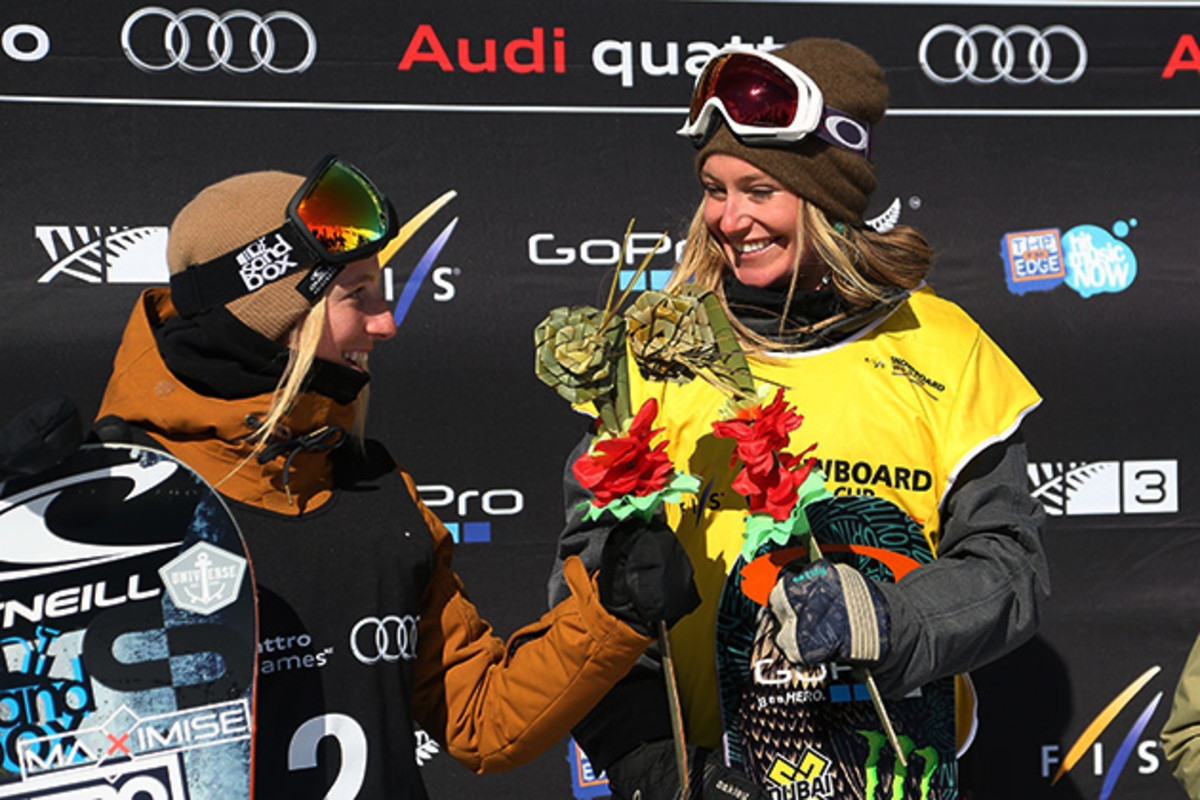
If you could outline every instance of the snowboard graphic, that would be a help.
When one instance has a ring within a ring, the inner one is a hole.
[[[154,798],[219,800],[250,797],[250,744],[256,652],[255,596],[250,566],[238,529],[220,497],[195,473],[166,453],[136,445],[85,445],[60,466],[30,479],[12,479],[0,488],[0,798]]]
[[[774,642],[779,627],[766,602],[780,569],[794,560],[810,561],[803,539],[794,546],[763,545],[748,565],[740,555],[724,586],[718,611],[717,662],[727,756],[731,765],[741,768],[778,800],[806,798],[860,798],[864,800],[948,800],[958,798],[953,677],[936,681],[900,700],[885,703],[907,762],[905,767],[890,745],[859,672],[849,666],[831,663],[806,668],[790,663]],[[850,565],[870,578],[891,583],[933,558],[919,526],[893,504],[876,497],[834,497],[811,504],[805,510],[823,557]]]

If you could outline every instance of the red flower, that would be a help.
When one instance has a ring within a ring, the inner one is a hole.
[[[731,464],[742,462],[743,466],[731,486],[747,498],[751,512],[764,512],[781,521],[787,519],[797,501],[797,490],[813,468],[814,460],[805,458],[816,446],[811,446],[799,455],[790,455],[783,450],[789,444],[789,433],[801,426],[803,419],[784,399],[782,387],[767,406],[756,405],[739,411],[737,419],[712,423],[717,437],[734,438],[736,442]]]
[[[572,471],[583,487],[593,492],[593,505],[603,506],[624,495],[644,496],[664,487],[674,470],[663,441],[651,448],[650,442],[663,428],[653,429],[652,425],[657,413],[657,402],[651,397],[643,405],[629,425],[628,433],[624,436],[601,438],[573,464]]]

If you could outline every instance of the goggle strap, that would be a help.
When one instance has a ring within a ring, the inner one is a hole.
[[[832,145],[863,156],[869,160],[871,145],[871,125],[826,104],[823,108],[822,114],[815,131],[813,131],[814,135]],[[847,139],[840,139],[829,131],[827,124],[831,118],[839,118],[847,120],[862,130],[865,140],[862,147],[851,147]]]
[[[172,303],[182,316],[190,316],[248,295],[302,269],[308,269],[307,273],[297,286],[297,291],[311,304],[315,303],[341,270],[342,266],[320,263],[308,242],[296,233],[291,221],[240,248],[198,265],[193,265],[170,277]]]
[[[331,264],[318,262],[296,286],[296,290],[312,305],[316,304],[319,299],[344,268],[344,264]]]

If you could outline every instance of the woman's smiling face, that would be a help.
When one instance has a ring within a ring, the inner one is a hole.
[[[396,326],[381,290],[378,260],[373,256],[368,259],[352,262],[341,271],[328,291],[326,310],[326,324],[315,354],[319,358],[361,370],[374,344],[391,338],[395,335]]]
[[[802,246],[799,216],[801,199],[778,181],[745,160],[726,154],[714,154],[706,160],[701,171],[701,180],[705,191],[703,209],[704,222],[720,244],[737,280],[747,286],[772,287],[786,284],[800,260]]]

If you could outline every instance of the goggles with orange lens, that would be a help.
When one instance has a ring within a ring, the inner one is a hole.
[[[869,157],[870,143],[870,125],[824,103],[823,94],[811,77],[790,62],[766,52],[729,47],[714,55],[699,74],[695,83],[687,121],[677,132],[699,146],[706,140],[721,119],[738,138],[753,146],[792,144],[812,134],[835,146]]]
[[[347,263],[373,256],[398,234],[397,216],[389,200],[360,170],[333,154],[323,159],[288,203],[284,225],[240,248],[171,276],[172,304],[185,317],[226,303],[253,292],[299,270],[308,270],[295,289],[311,303],[316,302]]]

